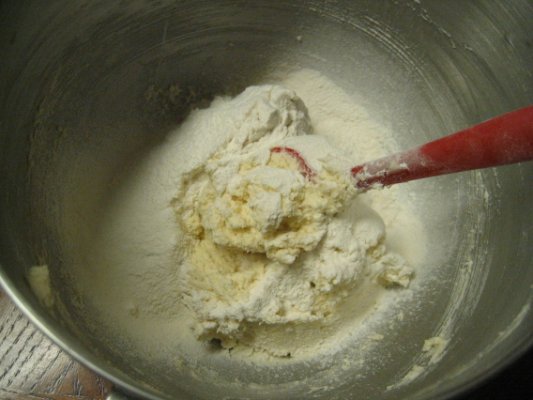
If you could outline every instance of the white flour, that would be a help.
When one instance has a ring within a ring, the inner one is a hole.
[[[410,274],[407,264],[416,271],[424,260],[426,247],[423,227],[400,188],[370,192],[349,201],[347,207],[338,207],[314,227],[320,232],[311,243],[300,243],[295,251],[284,245],[272,245],[263,239],[247,243],[265,254],[270,245],[272,252],[254,265],[254,255],[247,256],[253,268],[240,268],[241,275],[222,274],[212,268],[192,270],[191,256],[195,248],[184,235],[195,236],[194,232],[180,233],[176,209],[189,213],[194,207],[194,190],[189,192],[190,198],[182,202],[176,198],[179,188],[187,196],[183,178],[203,173],[201,180],[207,179],[205,162],[222,149],[228,149],[228,125],[236,122],[227,118],[228,114],[216,109],[229,105],[238,110],[228,99],[220,98],[207,111],[196,111],[174,132],[130,172],[105,204],[97,234],[81,254],[76,271],[79,292],[88,311],[97,313],[100,326],[111,335],[133,343],[138,352],[160,359],[187,357],[200,358],[208,339],[217,338],[227,347],[235,346],[232,352],[234,359],[241,354],[248,359],[264,360],[264,353],[277,356],[291,355],[292,360],[318,357],[339,352],[356,332],[385,317],[379,306],[386,292],[388,302],[394,302],[395,293],[384,289],[382,283],[395,282],[406,287]],[[276,83],[294,91],[307,107],[313,136],[326,140],[335,148],[341,148],[344,160],[337,158],[336,170],[388,154],[398,149],[389,132],[372,122],[356,102],[326,78],[314,71],[304,70],[292,74]],[[310,129],[303,106],[294,99],[295,137]],[[268,210],[258,208],[254,218],[271,221],[273,227],[288,214],[275,207]],[[257,126],[257,136],[248,140],[271,144],[267,136],[280,127],[280,120]],[[290,187],[305,187],[305,179],[284,155],[283,168],[290,177]],[[318,160],[322,152],[339,155],[321,144],[319,154],[313,153],[316,144],[300,148],[314,168],[320,169]],[[236,245],[227,231],[216,240],[225,245]],[[222,297],[217,306],[209,293]],[[284,131],[271,139],[284,139],[288,132]],[[206,242],[203,249],[213,249],[213,243]],[[261,177],[253,177],[248,183],[255,184]],[[217,267],[226,268],[231,264],[217,263]],[[257,283],[252,291],[245,285]],[[206,266],[204,259],[195,264]]]

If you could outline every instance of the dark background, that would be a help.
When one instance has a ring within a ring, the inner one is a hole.
[[[533,349],[499,373],[487,382],[463,395],[458,397],[456,400],[533,400]]]

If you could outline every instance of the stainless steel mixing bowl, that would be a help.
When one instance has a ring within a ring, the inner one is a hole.
[[[6,291],[39,328],[77,359],[114,382],[127,393],[152,399],[193,398],[237,398],[442,399],[454,396],[494,373],[526,350],[533,340],[533,206],[533,167],[531,163],[417,183],[411,189],[421,193],[421,209],[435,202],[441,212],[427,218],[437,227],[430,237],[442,237],[442,243],[432,243],[439,274],[422,292],[426,300],[382,346],[380,360],[365,377],[346,371],[326,382],[324,370],[312,365],[289,368],[279,376],[245,368],[219,372],[226,382],[240,381],[239,386],[216,383],[207,376],[191,377],[148,362],[113,345],[113,339],[91,333],[77,307],[75,294],[68,290],[69,266],[63,255],[79,246],[77,229],[69,220],[91,222],[114,172],[162,139],[192,105],[218,94],[236,93],[247,85],[266,81],[288,69],[306,67],[321,71],[363,102],[373,117],[395,130],[398,142],[405,148],[533,102],[533,4],[529,1],[450,1],[430,0],[398,1],[241,1],[237,0],[205,1],[150,0],[118,1],[4,1],[0,3],[0,168],[0,280]],[[415,365],[423,339],[445,330],[451,339],[445,357],[407,385],[386,389]],[[30,265],[49,263],[53,282],[65,306],[52,316],[37,302],[24,278]],[[334,360],[325,368],[335,368]]]

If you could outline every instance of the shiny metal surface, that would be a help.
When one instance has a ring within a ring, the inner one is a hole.
[[[241,388],[221,387],[212,382],[191,381],[113,348],[112,339],[90,335],[82,315],[76,314],[75,295],[68,290],[68,265],[63,262],[65,250],[76,245],[69,222],[75,214],[92,220],[114,170],[149,147],[161,141],[178,116],[183,117],[191,105],[220,93],[236,93],[247,85],[272,79],[272,72],[306,66],[323,72],[363,101],[374,118],[396,130],[399,142],[406,148],[533,102],[533,4],[526,0],[504,2],[470,1],[205,1],[138,0],[127,2],[57,0],[44,3],[37,1],[4,1],[0,6],[0,181],[0,279],[7,292],[45,333],[78,359],[130,392],[151,399],[192,398],[291,398],[444,399],[459,393],[513,360],[533,342],[533,207],[533,167],[531,163],[440,180],[436,183],[417,183],[412,189],[422,191],[421,208],[443,201],[443,211],[434,221],[447,217],[448,224],[441,227],[449,247],[439,250],[439,243],[433,244],[442,266],[441,283],[427,290],[428,302],[382,350],[388,360],[363,379],[342,377],[339,384],[310,394],[303,385],[297,392],[286,388],[288,380],[321,383],[321,371],[311,366],[289,369],[284,377],[260,375],[260,371],[223,371],[228,380],[237,377],[244,383]],[[387,386],[404,373],[421,341],[451,321],[452,344],[446,356],[424,376],[400,388],[387,390]],[[61,295],[66,307],[53,318],[35,300],[24,277],[27,267],[44,262],[49,263],[54,284],[66,286]],[[178,82],[182,91],[167,90]],[[403,351],[394,350],[399,340]]]

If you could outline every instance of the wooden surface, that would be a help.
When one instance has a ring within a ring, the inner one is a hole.
[[[110,388],[110,384],[73,360],[65,353],[43,336],[15,306],[0,289],[0,400],[102,400]]]

